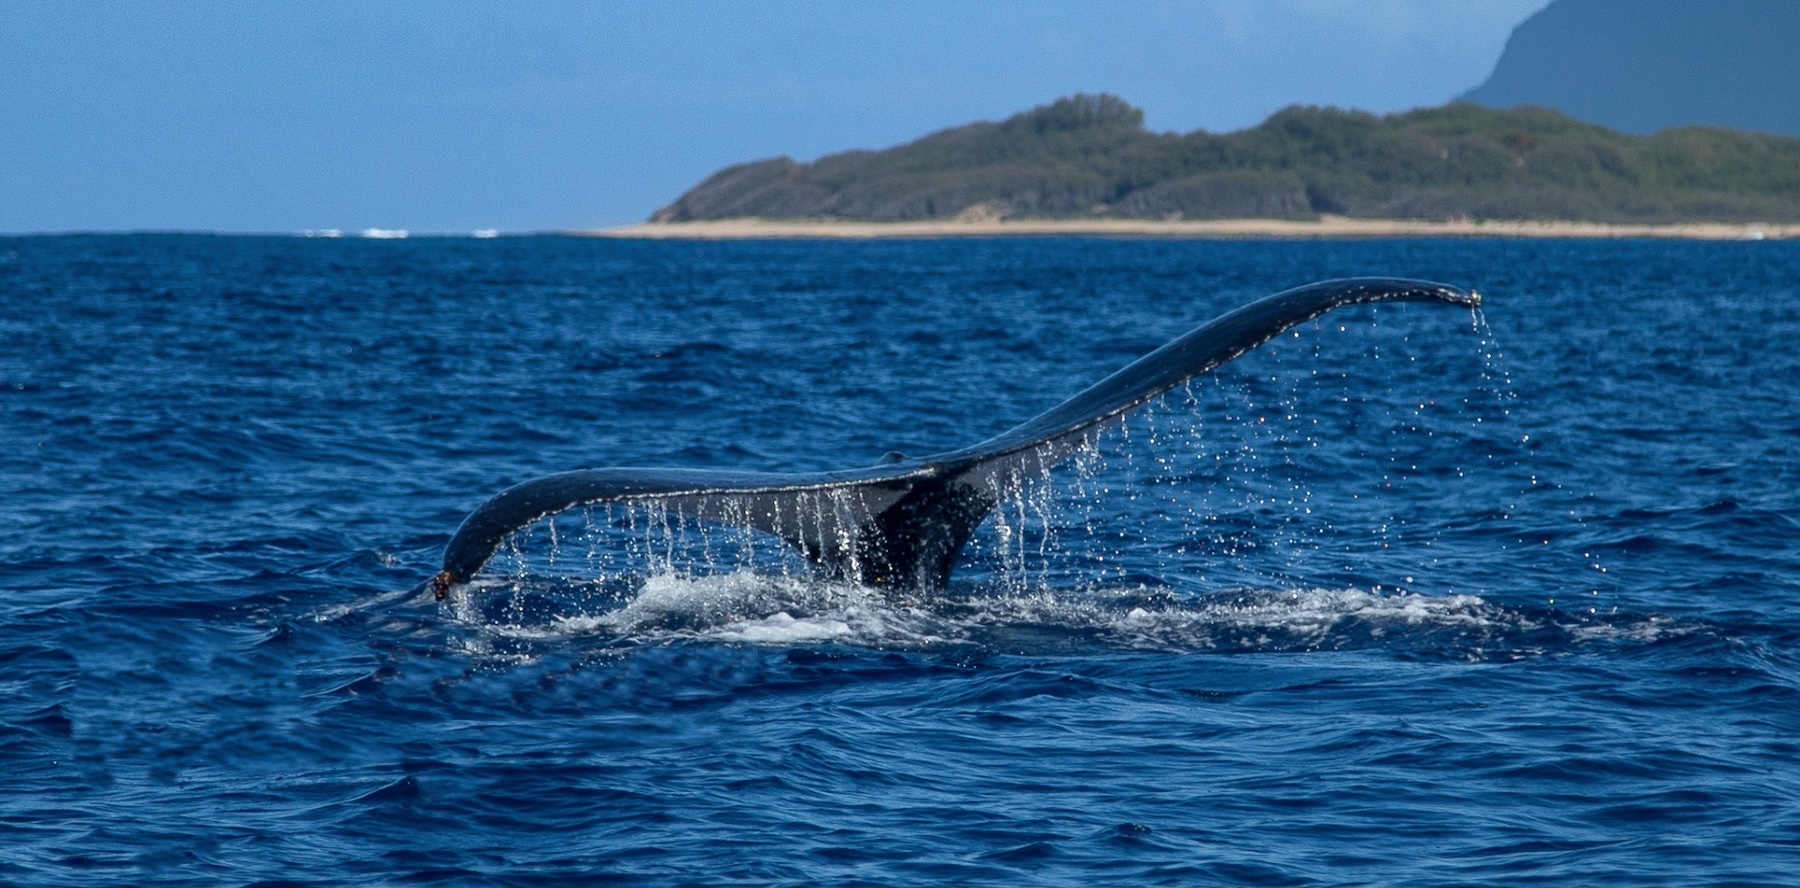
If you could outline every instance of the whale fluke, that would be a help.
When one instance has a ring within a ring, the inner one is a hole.
[[[831,472],[783,474],[664,468],[607,468],[565,472],[521,483],[490,498],[465,519],[446,548],[442,569],[431,582],[439,599],[474,575],[509,535],[546,516],[580,505],[616,502],[652,505],[695,520],[759,529],[779,537],[834,576],[864,584],[931,591],[945,588],[962,547],[1015,478],[1050,468],[1116,418],[1186,380],[1220,366],[1295,325],[1342,306],[1387,301],[1433,301],[1474,308],[1480,304],[1480,294],[1433,282],[1382,278],[1350,278],[1310,284],[1258,300],[1212,320],[1148,354],[1051,409],[993,438],[960,450],[915,459],[893,452],[872,467]]]

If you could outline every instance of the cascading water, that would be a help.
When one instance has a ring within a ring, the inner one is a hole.
[[[1456,373],[1430,380],[1393,365],[1414,364],[1409,323],[1384,324],[1381,308],[1302,325],[1226,371],[1189,382],[1107,430],[1087,437],[1062,466],[1013,465],[997,487],[999,501],[964,550],[953,586],[935,595],[865,587],[826,575],[796,551],[779,521],[773,534],[730,520],[698,520],[653,501],[595,504],[550,516],[509,537],[457,611],[464,623],[495,639],[486,649],[515,651],[531,639],[584,637],[610,645],[689,637],[776,644],[828,641],[875,647],[996,644],[1003,648],[1092,644],[1200,650],[1352,647],[1400,631],[1485,652],[1523,647],[1550,622],[1488,605],[1462,563],[1444,564],[1434,546],[1446,516],[1418,520],[1405,510],[1423,501],[1478,513],[1517,509],[1509,490],[1535,485],[1523,453],[1506,458],[1490,436],[1509,421],[1507,378],[1478,314],[1470,327],[1481,338],[1475,355]],[[848,493],[824,489],[801,501],[813,513],[788,516],[794,528],[844,528]],[[821,549],[848,540],[819,539]],[[1477,459],[1467,446],[1485,441]]]

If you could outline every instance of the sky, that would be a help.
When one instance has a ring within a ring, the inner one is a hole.
[[[802,161],[845,150],[884,148],[973,120],[996,120],[1076,92],[1116,94],[1144,109],[1151,130],[1224,132],[1249,127],[1288,104],[1336,105],[1384,113],[1443,103],[1486,79],[1512,30],[1548,0],[1043,0],[982,2],[797,0],[624,2],[325,0],[265,4],[220,0],[0,0],[0,233],[151,229],[269,232],[380,227],[432,232],[561,230],[637,223],[722,166],[784,154]]]

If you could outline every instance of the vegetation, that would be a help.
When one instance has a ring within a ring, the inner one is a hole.
[[[1321,214],[1408,219],[1544,219],[1632,222],[1800,220],[1800,139],[1704,127],[1670,129],[1650,136],[1631,136],[1535,106],[1497,111],[1465,102],[1383,116],[1327,107],[1289,106],[1255,128],[1229,133],[1155,134],[1144,129],[1142,112],[1113,95],[1075,95],[997,123],[982,122],[946,130],[888,150],[846,152],[803,164],[782,157],[722,169],[652,217],[657,222],[740,217],[911,220],[961,217],[1314,218]]]

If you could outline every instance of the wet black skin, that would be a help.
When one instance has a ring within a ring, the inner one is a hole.
[[[808,474],[772,474],[660,468],[608,468],[567,472],[528,481],[501,492],[468,515],[446,548],[442,571],[431,581],[438,598],[471,578],[507,536],[548,515],[581,505],[612,502],[659,506],[695,519],[754,527],[780,536],[833,576],[870,585],[928,592],[945,588],[962,547],[996,503],[1023,478],[1039,476],[1114,420],[1172,387],[1226,363],[1293,326],[1343,306],[1388,301],[1438,302],[1472,309],[1480,305],[1480,294],[1432,282],[1383,278],[1351,278],[1314,283],[1261,299],[1206,322],[1044,413],[986,441],[955,451],[916,459],[890,452],[873,467]]]

